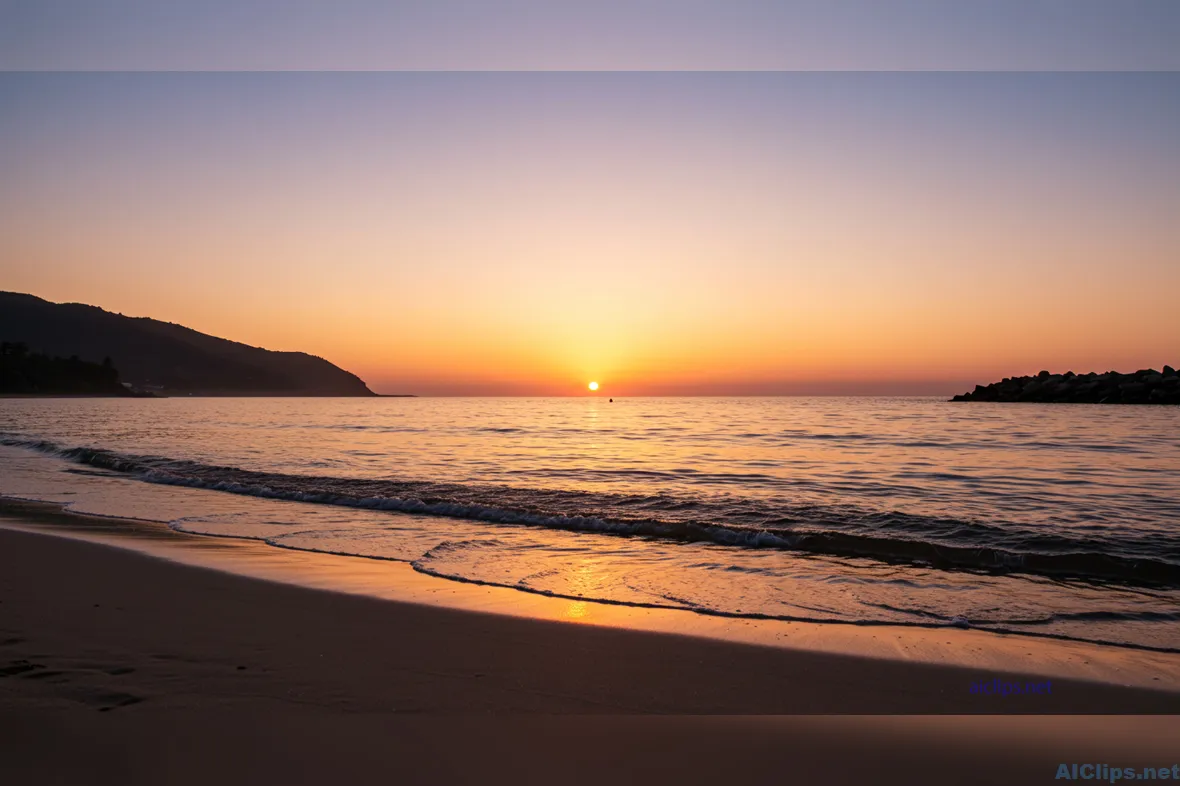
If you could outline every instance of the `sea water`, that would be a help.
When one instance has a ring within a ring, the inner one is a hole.
[[[699,613],[868,625],[950,625],[1180,652],[1180,411],[1178,407],[959,403],[919,398],[589,398],[159,399],[0,399],[0,494],[73,503],[78,510],[164,521],[177,530],[213,536],[254,538],[278,547],[405,561],[424,574],[576,599],[681,609]],[[175,509],[152,489],[198,488],[214,491]]]

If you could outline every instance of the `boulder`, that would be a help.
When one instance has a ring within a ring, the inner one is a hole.
[[[1034,376],[1004,378],[999,382],[988,385],[976,385],[974,391],[954,396],[953,401],[1104,403],[1115,404],[1180,404],[1180,375],[1171,366],[1164,366],[1162,372],[1151,369],[1143,369],[1131,374],[1122,374],[1112,371],[1101,374],[1090,372],[1079,375],[1071,371],[1061,374],[1052,374],[1045,369]]]

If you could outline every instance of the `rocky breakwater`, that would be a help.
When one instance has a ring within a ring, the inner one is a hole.
[[[1124,404],[1165,404],[1180,405],[1180,374],[1170,366],[1165,366],[1161,371],[1148,369],[1126,374],[1116,372],[1077,374],[1070,372],[1056,375],[1044,370],[1035,376],[1013,377],[988,385],[977,385],[974,391],[954,396],[953,401],[1073,403]]]

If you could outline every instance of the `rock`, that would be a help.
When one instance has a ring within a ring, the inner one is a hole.
[[[976,385],[972,392],[954,396],[953,401],[1081,403],[1134,404],[1180,404],[1180,375],[1171,366],[1164,366],[1162,373],[1151,369],[1143,369],[1131,374],[1122,374],[1112,371],[1101,374],[1090,372],[1079,375],[1071,371],[1061,374],[1052,374],[1045,369],[1034,376],[1004,378],[999,382],[988,385]]]

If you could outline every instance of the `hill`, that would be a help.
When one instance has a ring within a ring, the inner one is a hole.
[[[374,396],[363,380],[321,358],[300,352],[276,352],[204,334],[183,326],[147,318],[133,318],[109,312],[97,307],[75,303],[57,304],[27,294],[0,292],[0,340],[27,345],[32,352],[53,356],[76,357],[86,362],[101,363],[107,358],[118,368],[122,381],[142,389],[159,391],[167,395],[277,396]]]

